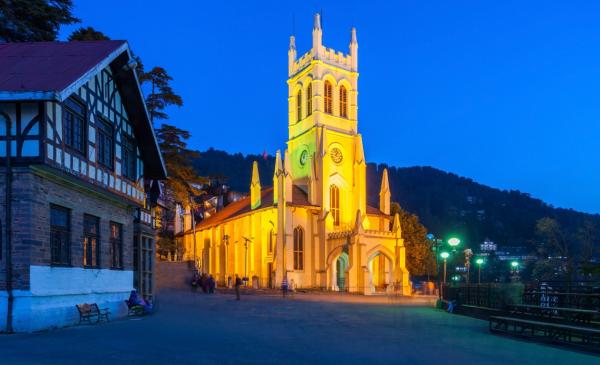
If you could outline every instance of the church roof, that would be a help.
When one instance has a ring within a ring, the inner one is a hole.
[[[249,196],[232,203],[231,203],[210,217],[201,221],[196,224],[196,230],[201,230],[216,226],[222,223],[251,212],[251,198]],[[301,187],[294,185],[292,192],[292,202],[287,205],[300,206],[314,206],[309,202],[307,193]],[[274,207],[273,202],[273,187],[262,189],[261,194],[261,206],[255,210]],[[374,215],[385,215],[377,208],[367,206],[367,214]],[[188,233],[192,231],[189,230],[183,233]]]

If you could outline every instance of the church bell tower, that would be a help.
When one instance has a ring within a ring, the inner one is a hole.
[[[322,206],[329,229],[345,228],[354,225],[358,209],[364,216],[366,207],[365,163],[362,138],[357,129],[358,115],[358,45],[356,31],[353,27],[350,33],[349,49],[347,53],[324,47],[320,14],[315,14],[312,32],[312,48],[298,57],[294,36],[291,36],[288,52],[288,126],[289,130],[288,153],[291,163],[291,177],[295,185],[306,191],[310,204]]]

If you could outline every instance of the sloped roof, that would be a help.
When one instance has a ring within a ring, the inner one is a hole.
[[[127,66],[133,59],[126,41],[111,40],[101,41],[53,42],[32,42],[0,44],[0,101],[23,100],[52,100],[62,102],[98,72],[106,67],[110,67],[113,72],[117,85],[137,138],[140,140],[140,147],[145,166],[145,178],[162,179],[166,177],[166,170],[146,108],[135,70]]]
[[[250,205],[251,201],[250,195],[247,197],[239,200],[228,205],[214,215],[196,224],[196,230],[200,230],[212,227],[250,212],[252,210]],[[303,206],[312,206],[308,199],[308,194],[300,187],[294,184],[292,191],[292,202],[288,205]],[[258,209],[273,207],[273,187],[262,189],[261,194],[261,205]],[[385,215],[378,209],[373,207],[367,206],[367,214],[378,215]],[[188,233],[192,230],[189,230],[184,233]]]
[[[0,89],[3,93],[10,92],[60,92],[68,87],[116,51],[124,52],[128,44],[124,41],[108,41],[78,42],[36,42],[0,44]]]

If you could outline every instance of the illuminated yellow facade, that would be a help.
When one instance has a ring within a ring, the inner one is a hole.
[[[195,227],[196,240],[189,229],[184,236],[187,259],[196,257],[202,270],[213,275],[221,283],[228,283],[236,274],[247,277],[253,286],[278,288],[284,276],[298,288],[323,288],[368,294],[391,289],[410,295],[409,275],[405,265],[405,249],[398,217],[390,218],[390,192],[386,170],[381,181],[379,208],[369,207],[366,200],[366,168],[362,140],[357,128],[358,102],[358,46],[355,29],[352,29],[348,55],[323,47],[320,17],[316,14],[312,34],[312,50],[297,58],[294,36],[290,37],[288,92],[289,113],[288,118],[289,137],[284,155],[277,151],[272,187],[262,189],[256,162],[253,168],[249,197],[231,204]]]

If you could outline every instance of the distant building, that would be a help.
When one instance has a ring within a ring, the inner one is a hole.
[[[493,253],[495,253],[497,249],[497,245],[492,241],[486,238],[482,244],[480,244],[480,251],[479,255],[482,256],[488,256]]]
[[[113,316],[127,315],[123,302],[134,287],[147,297],[152,297],[153,279],[154,236],[144,181],[165,178],[166,172],[135,72],[135,62],[125,41],[98,41],[94,42],[51,42],[0,44],[0,216],[1,244],[0,255],[0,330],[30,331],[73,324],[79,319],[75,304],[91,303],[110,308]]]

